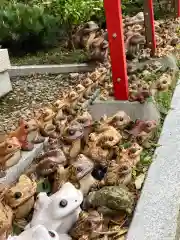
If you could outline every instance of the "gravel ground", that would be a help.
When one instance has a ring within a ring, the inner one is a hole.
[[[0,99],[0,132],[4,131],[8,131],[12,130],[16,128],[18,123],[18,119],[21,117],[30,117],[32,113],[32,109],[41,107],[42,105],[55,100],[59,98],[62,91],[74,85],[75,81],[68,78],[68,76],[56,75],[33,75],[26,77],[18,77],[11,79],[13,87],[13,91],[7,94],[7,95]]]

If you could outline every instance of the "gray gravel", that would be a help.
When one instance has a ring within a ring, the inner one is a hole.
[[[13,91],[9,93],[4,97],[0,99],[0,132],[4,131],[8,131],[12,130],[16,128],[20,117],[24,117],[26,119],[32,117],[32,109],[39,108],[49,102],[52,102],[57,99],[62,95],[60,93],[64,90],[69,88],[69,86],[73,86],[77,82],[72,79],[72,80],[67,77],[69,76],[61,75],[32,75],[30,76],[22,77],[18,77],[11,79],[12,81]]]

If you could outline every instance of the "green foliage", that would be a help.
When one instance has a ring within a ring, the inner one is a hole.
[[[47,1],[41,0],[3,0],[3,1],[0,7],[0,27],[1,31],[0,40],[0,44],[4,47],[8,47],[12,52],[22,49],[28,52],[42,48],[51,46],[55,46],[56,42],[64,33],[64,28],[69,34],[74,26],[90,20],[95,16],[98,16],[96,20],[99,21],[104,18],[103,5],[103,1],[95,0],[51,0]]]
[[[123,14],[126,15],[133,15],[141,11],[143,11],[143,4],[144,0],[122,0],[122,6]]]
[[[50,182],[46,179],[42,179],[38,182],[37,187],[36,193],[37,192],[38,193],[43,192],[50,193],[51,191],[51,186]]]
[[[26,52],[32,52],[30,51],[51,46],[55,46],[56,44],[62,36],[71,34],[73,27],[82,23],[92,20],[97,22],[101,26],[105,26],[105,18],[103,0],[1,0],[0,11],[0,27],[1,31],[0,38],[0,45],[8,48],[13,51],[22,49]],[[122,6],[123,14],[133,15],[140,11],[143,11],[143,4],[144,0],[122,0]],[[161,8],[158,0],[154,1],[155,5],[155,15],[157,19],[160,16]]]
[[[17,3],[13,2],[15,3],[10,3],[1,7],[0,10],[0,27],[1,31],[0,38],[0,44],[11,48],[15,47],[16,49],[17,45],[22,46],[32,46],[34,40],[34,45],[41,47],[52,45],[54,45],[59,30],[58,27],[58,21],[55,16],[49,14],[45,12],[43,7],[40,7],[36,5],[32,6],[27,5],[22,3]]]
[[[37,4],[44,7],[45,11],[57,17],[59,21],[62,25],[66,24],[65,25],[70,27],[73,25],[77,25],[87,21],[91,20],[92,17],[96,15],[101,17],[104,16],[103,1],[99,0],[51,0],[47,1],[39,0],[33,0],[31,1],[33,4]]]

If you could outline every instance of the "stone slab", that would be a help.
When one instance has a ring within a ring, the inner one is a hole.
[[[88,109],[92,115],[95,120],[99,120],[103,115],[111,116],[116,113],[116,112],[121,110],[126,112],[131,118],[133,120],[139,119],[144,120],[156,120],[158,123],[160,119],[160,115],[158,110],[154,102],[147,102],[143,104],[138,103],[140,102],[119,101],[105,101],[97,100],[93,102],[93,105],[90,105]]]
[[[6,70],[11,68],[10,60],[9,57],[8,50],[6,49],[0,49],[0,72],[2,72],[6,71]]]
[[[15,66],[10,66],[12,67],[8,70],[9,72],[10,77],[22,76],[26,76],[32,74],[47,74],[45,73],[52,74],[58,74],[71,73],[88,72],[93,71],[96,67],[96,65],[84,63],[80,64],[76,63],[77,64],[73,64],[47,65],[35,65]],[[141,68],[145,65],[144,64],[150,63],[155,60],[159,61],[166,67],[168,66],[172,68],[177,68],[176,59],[175,55],[172,54],[168,56],[163,58],[152,59],[142,63],[134,64],[137,66],[135,67]]]
[[[82,64],[71,64],[53,65],[36,65],[18,66],[11,66],[11,69],[9,69],[9,73],[11,77],[22,76],[26,76],[32,74],[47,74],[45,73],[52,74],[57,74],[72,73],[87,72],[92,71],[95,69],[95,65],[89,65],[84,63]]]
[[[165,69],[166,68],[168,67],[175,70],[175,71],[179,71],[179,69],[176,56],[174,55],[176,54],[170,54],[170,55],[163,57],[160,61]]]
[[[10,184],[18,180],[19,176],[29,167],[35,157],[36,157],[43,151],[43,147],[44,143],[39,143],[41,144],[36,144],[33,150],[28,152],[22,151],[22,156],[19,162],[15,165],[7,170],[7,173],[5,177],[4,178],[0,178],[0,183]],[[44,140],[47,141],[48,139]]]
[[[179,70],[177,62],[176,54],[175,54],[172,53],[167,56],[166,56],[159,58],[155,57],[157,58],[152,58],[148,60],[140,62],[133,63],[133,68],[134,70],[139,69],[143,70],[144,66],[144,65],[151,64],[156,61],[157,62],[161,63],[161,68],[160,68],[163,73],[164,70],[165,72],[167,68],[173,69],[175,72]]]
[[[135,212],[128,234],[127,240],[180,240],[179,230],[180,224],[179,220],[180,202],[180,80],[176,87],[173,97],[170,111],[165,120],[162,132],[159,141],[160,146],[156,149],[152,164],[149,169],[145,183],[139,200]]]
[[[5,72],[1,72],[0,75],[0,97],[4,96],[6,94],[13,89],[12,88],[11,82],[9,76],[9,74],[6,70]]]

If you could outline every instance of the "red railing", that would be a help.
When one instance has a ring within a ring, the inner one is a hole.
[[[104,0],[104,4],[106,17],[106,21],[108,33],[108,37],[110,50],[111,64],[112,68],[112,72],[114,91],[114,95],[115,99],[120,100],[127,100],[128,98],[128,83],[127,68],[126,63],[125,48],[124,43],[123,24],[121,6],[121,1],[119,0]]]
[[[110,52],[112,71],[113,82],[114,90],[114,96],[116,100],[128,100],[128,83],[127,68],[125,52],[124,40],[123,29],[123,25],[121,5],[121,0],[104,0],[104,5],[105,9],[106,19],[108,33]],[[147,44],[151,48],[152,56],[155,52],[156,48],[155,29],[154,24],[154,19],[153,0],[144,0],[144,6],[145,28],[146,38]],[[173,0],[177,2],[175,2],[176,16],[180,16],[180,0]]]
[[[174,0],[177,2],[175,2],[176,16],[179,17],[180,17],[180,0]]]

